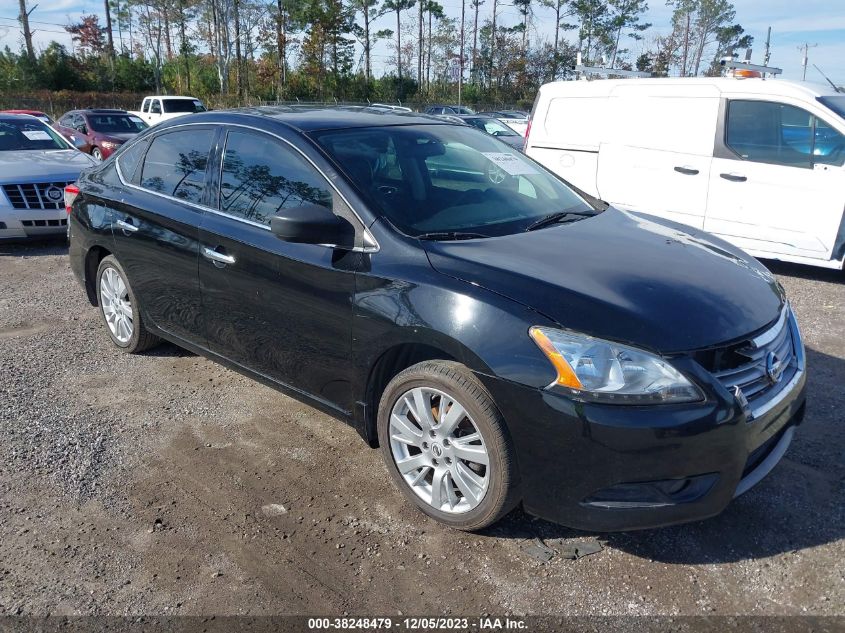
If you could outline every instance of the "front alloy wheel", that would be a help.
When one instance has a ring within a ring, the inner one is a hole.
[[[471,417],[455,397],[437,389],[417,387],[400,396],[393,408],[390,419],[390,447],[396,466],[411,490],[432,507],[443,512],[459,514],[477,507],[486,494],[489,483],[489,456],[482,437]]]
[[[378,415],[379,442],[390,474],[402,492],[426,514],[451,527],[466,530],[477,530],[490,525],[509,512],[518,501],[518,477],[512,444],[504,422],[489,393],[469,369],[455,362],[441,361],[425,361],[400,372],[387,386],[381,399]]]

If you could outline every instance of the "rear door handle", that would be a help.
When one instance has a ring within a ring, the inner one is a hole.
[[[720,177],[726,180],[733,182],[743,182],[747,181],[747,177],[743,175],[736,174],[730,173],[720,173]]]
[[[684,175],[699,175],[699,170],[697,169],[681,166],[675,166],[673,171],[680,173]]]
[[[132,223],[122,220],[117,220],[116,225],[125,231],[132,233],[139,231],[139,227],[132,224]]]
[[[203,256],[216,264],[229,265],[234,264],[236,261],[235,257],[224,253],[221,253],[212,248],[204,247],[203,250]]]

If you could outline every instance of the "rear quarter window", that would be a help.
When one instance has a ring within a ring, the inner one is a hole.
[[[215,131],[211,129],[183,130],[164,133],[152,139],[141,169],[140,186],[155,192],[190,202],[199,203],[202,197],[205,186],[205,178],[209,155]]]

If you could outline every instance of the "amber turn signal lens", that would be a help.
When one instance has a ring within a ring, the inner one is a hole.
[[[537,327],[533,327],[528,331],[531,337],[547,357],[554,367],[557,373],[556,384],[566,387],[582,390],[583,386],[568,362],[560,352],[555,347],[543,331]]]

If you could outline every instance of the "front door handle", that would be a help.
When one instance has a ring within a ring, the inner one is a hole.
[[[137,232],[139,229],[139,227],[132,224],[132,223],[122,220],[117,220],[116,225],[124,231],[131,233]]]
[[[212,248],[204,247],[203,250],[203,256],[215,263],[215,265],[221,264],[222,265],[230,265],[235,263],[236,261],[235,257],[224,253],[221,253]]]
[[[682,166],[675,166],[674,171],[684,175],[698,175],[700,170],[696,169]]]
[[[743,182],[747,181],[747,176],[731,173],[720,173],[720,177],[726,180],[733,182]]]

